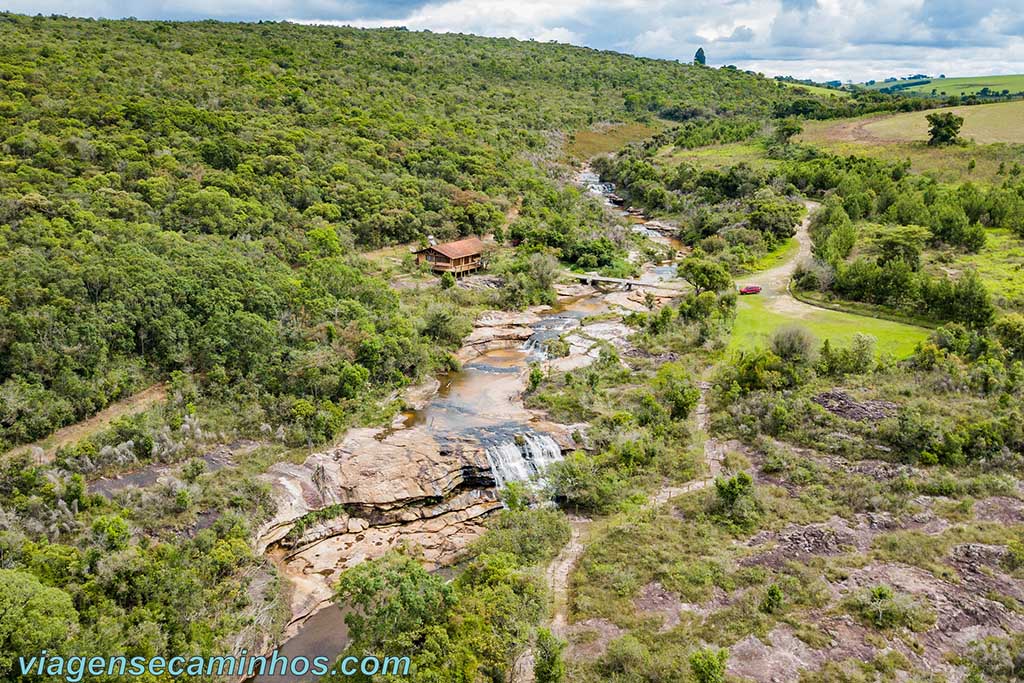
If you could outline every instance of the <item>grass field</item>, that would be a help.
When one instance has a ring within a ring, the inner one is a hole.
[[[689,149],[681,149],[668,145],[657,152],[656,159],[659,163],[669,166],[677,166],[684,162],[690,163],[703,168],[723,168],[741,163],[745,163],[757,168],[778,165],[778,161],[767,158],[764,144],[759,141],[746,141]]]
[[[1006,229],[992,229],[988,231],[988,239],[985,247],[977,254],[959,254],[950,263],[941,263],[932,258],[925,264],[927,269],[933,272],[963,271],[969,268],[975,268],[1000,307],[1005,309],[1024,310],[1024,241]]]
[[[835,311],[815,308],[805,308],[806,314],[798,316],[777,312],[768,306],[768,299],[753,296],[739,298],[737,316],[728,350],[747,350],[766,345],[773,331],[785,325],[797,324],[807,327],[821,342],[828,338],[834,343],[846,344],[858,332],[874,336],[878,341],[877,352],[903,358],[912,353],[917,343],[927,337],[929,330],[914,326]]]
[[[796,237],[791,237],[785,241],[776,248],[745,267],[745,271],[749,273],[755,273],[777,267],[794,258],[799,250],[799,242]]]
[[[1024,101],[1015,101],[973,106],[960,106],[937,110],[943,112],[953,112],[965,118],[960,137],[983,144],[1003,142],[1024,144]],[[864,124],[863,129],[871,136],[886,140],[908,141],[927,140],[928,136],[927,112],[911,112],[878,118]]]
[[[786,81],[778,81],[787,86],[799,89],[803,89],[813,94],[843,98],[851,97],[849,92],[818,86],[808,85]]]
[[[940,111],[953,111],[965,117],[962,136],[976,141],[965,145],[934,147],[927,145],[927,111],[839,120],[806,122],[799,140],[819,146],[830,152],[841,155],[860,155],[892,160],[909,159],[914,172],[931,174],[941,181],[950,182],[995,180],[1001,163],[1008,168],[1024,159],[1024,125],[1024,101],[966,107],[955,107]],[[969,169],[970,161],[976,162],[976,169]]]
[[[927,95],[933,94],[940,95],[975,95],[984,87],[996,93],[1000,93],[1005,90],[1015,93],[1024,91],[1024,74],[1009,75],[983,76],[949,78],[943,79],[935,78],[929,83],[904,89],[900,92]],[[887,82],[880,82],[864,87],[875,90],[895,86],[908,81]]]
[[[665,123],[659,122],[650,125],[633,123],[625,124],[613,124],[605,125],[596,130],[584,130],[573,133],[568,141],[567,152],[570,156],[580,159],[588,159],[601,154],[605,154],[619,150],[628,143],[644,139],[653,135],[665,127]]]

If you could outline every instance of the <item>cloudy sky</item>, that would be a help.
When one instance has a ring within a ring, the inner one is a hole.
[[[786,74],[823,80],[863,80],[910,73],[945,74],[949,76],[1024,72],[1024,0],[631,0],[0,0],[1,9],[18,12],[117,18],[163,19],[284,20],[364,26],[405,26],[411,29],[552,40],[655,57],[689,61],[698,46],[704,47],[711,65],[732,64],[771,75]]]

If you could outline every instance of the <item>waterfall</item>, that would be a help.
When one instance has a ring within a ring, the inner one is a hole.
[[[541,473],[548,465],[562,459],[561,448],[551,436],[541,433],[528,432],[518,435],[520,437],[503,441],[487,448],[486,452],[498,489],[511,481],[528,481],[533,475]]]
[[[533,325],[534,332],[523,344],[521,348],[528,354],[527,361],[542,361],[548,358],[545,343],[549,340],[556,339],[566,332],[580,326],[580,317],[572,314],[546,316],[542,321]]]

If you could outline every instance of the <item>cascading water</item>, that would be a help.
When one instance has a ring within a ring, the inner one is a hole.
[[[511,481],[527,482],[535,475],[542,474],[546,467],[562,458],[561,448],[551,436],[541,433],[525,432],[487,447],[486,452],[498,489]]]
[[[534,332],[521,348],[528,353],[527,360],[531,362],[548,359],[545,344],[548,340],[556,339],[569,330],[579,326],[582,315],[567,314],[547,316],[538,323],[533,325]]]

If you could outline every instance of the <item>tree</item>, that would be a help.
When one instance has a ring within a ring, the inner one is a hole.
[[[678,275],[694,287],[695,295],[707,291],[717,292],[729,288],[732,284],[732,278],[723,266],[711,260],[697,256],[691,256],[686,259],[677,268]]]
[[[951,112],[936,112],[926,116],[929,126],[929,145],[947,145],[956,143],[959,139],[959,135],[964,119],[961,117]]]
[[[930,230],[920,226],[910,225],[895,227],[886,231],[878,240],[879,251],[878,264],[883,266],[892,261],[901,260],[911,267],[916,272],[920,267],[920,256],[925,243],[931,236]]]
[[[793,118],[788,118],[780,121],[775,125],[774,135],[777,142],[784,145],[789,144],[792,138],[802,132],[802,126],[799,121]]]
[[[354,608],[346,617],[346,623],[349,627],[353,647],[362,652],[385,652],[390,655],[407,656],[414,654],[432,628],[444,624],[454,601],[452,589],[441,577],[428,573],[416,559],[396,552],[392,552],[379,559],[367,561],[343,573],[338,583],[336,594],[339,604],[349,604]]]
[[[699,47],[696,52],[694,58],[694,63],[701,65],[706,65],[706,56],[703,47]]]
[[[60,589],[43,586],[33,575],[20,571],[3,569],[0,573],[0,676],[5,680],[12,680],[16,661],[19,656],[31,657],[37,655],[44,649],[59,649],[78,625],[78,615],[73,605],[70,595]]]

